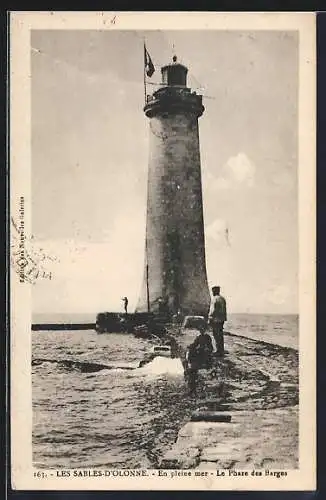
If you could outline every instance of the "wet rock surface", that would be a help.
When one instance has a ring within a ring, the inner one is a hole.
[[[161,459],[160,468],[194,468],[205,469],[228,468],[298,468],[298,412],[299,394],[298,373],[299,365],[298,352],[294,349],[225,334],[225,347],[226,351],[224,359],[216,359],[212,369],[200,371],[199,379],[196,395],[189,400],[196,408],[189,420],[180,430],[172,449]],[[196,331],[186,330],[179,333],[178,340],[181,356],[197,334]],[[222,421],[216,415],[224,413],[229,417]],[[201,422],[198,415],[204,416]]]

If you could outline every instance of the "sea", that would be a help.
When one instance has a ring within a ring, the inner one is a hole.
[[[188,397],[181,362],[177,359],[158,358],[138,369],[139,362],[150,352],[152,345],[148,340],[136,338],[129,334],[97,334],[94,330],[56,331],[32,331],[33,456],[33,464],[39,468],[158,468],[160,458],[172,445],[180,428],[188,419],[195,407],[195,402]],[[224,329],[231,333],[298,349],[298,315],[234,314],[229,317]],[[94,315],[61,314],[57,315],[34,315],[33,323],[95,322]]]

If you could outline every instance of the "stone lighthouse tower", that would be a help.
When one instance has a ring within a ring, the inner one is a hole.
[[[162,86],[151,95],[147,96],[144,112],[149,119],[150,142],[149,159],[147,215],[145,255],[145,267],[143,285],[136,312],[150,311],[154,313],[160,311],[162,307],[172,315],[179,311],[183,314],[207,315],[210,300],[206,270],[202,196],[201,173],[198,119],[203,113],[202,97],[187,87],[187,68],[178,62],[175,55],[172,63],[161,68],[162,78]]]

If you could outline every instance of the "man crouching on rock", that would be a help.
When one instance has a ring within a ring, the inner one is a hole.
[[[188,350],[186,358],[185,377],[188,382],[189,390],[190,395],[195,395],[198,378],[198,369],[208,369],[212,367],[212,361],[213,346],[211,336],[206,332],[207,325],[204,319],[201,325],[199,325],[198,329],[200,333],[196,338],[192,344],[188,346]]]

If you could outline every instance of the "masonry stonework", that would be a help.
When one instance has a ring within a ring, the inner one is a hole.
[[[144,109],[149,119],[149,160],[145,266],[143,286],[137,309],[138,313],[150,308],[151,312],[156,312],[160,304],[164,303],[169,313],[196,314],[206,315],[209,304],[209,294],[206,271],[204,229],[198,118],[203,112],[202,97],[192,92],[185,86],[174,84],[160,89],[150,96]],[[187,68],[179,64],[172,64],[162,68],[163,81],[168,81],[169,77],[165,77],[165,72],[174,71],[173,82],[178,82],[178,66],[180,71],[180,82]]]

